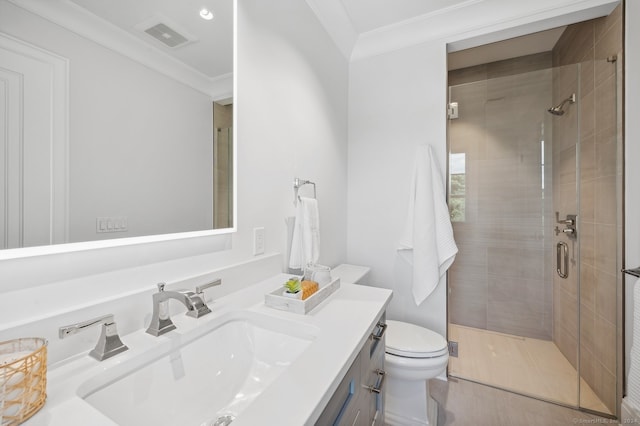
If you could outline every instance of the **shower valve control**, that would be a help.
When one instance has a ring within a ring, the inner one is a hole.
[[[559,212],[555,212],[556,216],[556,221],[557,223],[565,226],[565,228],[561,230],[556,226],[554,230],[556,235],[557,235],[561,232],[570,237],[571,238],[577,238],[576,222],[577,224],[577,215],[567,215],[565,219],[559,219]]]
[[[569,227],[565,228],[561,230],[556,226],[554,230],[556,236],[560,234],[561,232],[569,236],[573,236],[575,233],[575,228]]]

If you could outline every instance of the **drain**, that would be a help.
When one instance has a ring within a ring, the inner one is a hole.
[[[213,422],[212,426],[226,426],[230,425],[235,418],[234,416],[230,415],[225,415],[218,417],[214,423]]]

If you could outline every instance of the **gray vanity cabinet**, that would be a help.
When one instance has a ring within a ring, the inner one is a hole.
[[[385,350],[385,339],[384,334],[386,327],[383,315],[379,320],[376,327],[361,352],[361,364],[363,395],[363,406],[367,411],[366,422],[361,423],[364,425],[379,426],[384,426],[384,389],[383,389],[385,374],[384,368]]]
[[[386,327],[384,323],[385,317],[384,312],[378,320],[374,328],[347,372],[315,425],[324,426],[370,426],[384,426],[384,364],[385,342],[384,334]]]

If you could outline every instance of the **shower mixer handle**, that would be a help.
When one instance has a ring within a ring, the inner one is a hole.
[[[561,230],[556,226],[554,230],[556,236],[560,234],[560,232],[561,232],[569,236],[574,236],[576,231],[575,232],[575,228],[571,227],[568,227]]]
[[[565,225],[570,226],[575,226],[576,216],[577,215],[568,215],[567,214],[566,219],[560,219],[559,217],[559,213],[557,210],[555,213],[556,219],[556,223]]]
[[[556,226],[554,230],[556,237],[561,232],[568,236],[572,238],[577,238],[576,222],[577,224],[577,215],[567,215],[565,219],[559,219],[559,212],[555,211],[556,219],[556,223],[561,224],[565,226],[565,228],[561,230]]]

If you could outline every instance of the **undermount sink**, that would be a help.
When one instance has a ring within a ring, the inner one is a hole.
[[[250,312],[236,312],[225,316],[206,326],[211,330],[198,337],[187,342],[187,337],[172,333],[164,335],[170,340],[159,349],[125,361],[83,384],[78,391],[80,397],[119,425],[183,425],[208,426],[228,424],[235,418],[294,361],[299,357],[311,343],[314,337],[313,330],[306,330],[295,323]]]

